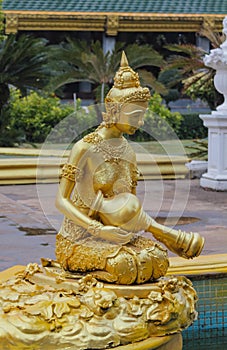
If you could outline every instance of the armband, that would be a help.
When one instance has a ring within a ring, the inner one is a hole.
[[[79,176],[81,176],[82,172],[78,167],[72,164],[66,163],[63,166],[61,176],[71,181],[76,182],[74,181],[78,180]]]

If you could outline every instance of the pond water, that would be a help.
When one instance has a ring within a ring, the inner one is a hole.
[[[227,350],[227,274],[223,274],[211,274],[204,276],[189,277],[193,283],[193,285],[197,292],[199,300],[197,304],[198,318],[187,330],[183,331],[183,350]]]
[[[184,341],[183,350],[227,350],[227,336],[223,337],[219,337],[215,338],[212,337],[212,335],[211,333],[209,338],[209,336],[205,339],[196,339],[188,342]]]

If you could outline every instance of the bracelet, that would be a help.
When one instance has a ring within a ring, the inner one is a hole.
[[[90,224],[88,226],[87,231],[92,235],[96,237],[98,237],[101,229],[103,226],[103,224],[98,221],[94,220],[91,220]]]

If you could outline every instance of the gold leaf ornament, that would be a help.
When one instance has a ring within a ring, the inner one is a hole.
[[[39,315],[43,317],[47,320],[49,320],[52,318],[53,314],[53,307],[52,309],[53,301],[43,300],[34,305],[27,306],[26,308],[26,312],[32,315]]]
[[[61,296],[61,292],[50,301],[51,297],[45,296],[47,297],[44,296],[46,300],[41,300],[34,304],[35,299],[36,300],[40,298],[33,298],[32,303],[33,301],[33,305],[27,306],[26,309],[27,312],[33,315],[40,315],[46,319],[46,320],[50,320],[53,316],[57,316],[57,318],[61,318],[64,314],[69,314],[71,310],[70,306],[71,307],[73,308],[77,308],[81,305],[80,304],[79,300],[73,296],[69,297],[67,297]]]
[[[20,296],[18,292],[13,291],[9,288],[6,290],[0,290],[0,299],[4,300],[5,301],[9,301],[13,302],[18,301]]]

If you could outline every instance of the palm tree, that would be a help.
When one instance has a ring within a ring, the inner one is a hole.
[[[103,102],[103,96],[109,89],[113,82],[113,78],[119,66],[122,50],[125,50],[127,56],[131,67],[139,72],[142,84],[145,84],[150,87],[159,92],[163,92],[166,91],[165,87],[157,81],[151,72],[146,69],[149,67],[160,67],[163,63],[163,57],[147,45],[140,46],[136,44],[127,45],[124,43],[116,43],[113,51],[111,52],[104,53],[100,41],[93,42],[90,44],[84,41],[74,40],[67,38],[67,42],[61,43],[60,45],[51,47],[51,54],[55,61],[55,70],[59,72],[56,77],[51,81],[51,88],[56,89],[66,84],[85,81],[92,84],[96,99],[96,101]]]
[[[22,34],[18,39],[13,33],[0,42],[0,143],[2,146],[13,145],[19,135],[19,131],[12,127],[10,107],[8,103],[7,103],[10,97],[10,87],[15,87],[21,90],[24,95],[26,94],[27,90],[43,88],[49,80],[52,70],[47,66],[48,60],[48,52],[46,46],[46,41],[43,39],[36,39]]]
[[[173,74],[172,77],[167,86],[169,88],[179,86],[180,81],[183,86],[182,92],[193,99],[199,98],[207,102],[211,109],[215,109],[222,101],[223,97],[214,87],[213,80],[215,74],[215,70],[204,65],[203,59],[206,53],[205,51],[198,47],[190,44],[180,44],[182,45],[173,44],[165,46],[170,51],[175,53],[169,57],[166,64],[163,69],[162,73],[165,72],[177,70],[177,74]],[[208,26],[201,30],[200,35],[207,37],[210,41],[213,48],[219,47],[222,43],[224,39],[224,36],[215,32]]]
[[[13,33],[0,43],[0,110],[8,101],[10,94],[10,85],[20,89],[24,94],[27,89],[35,89],[44,87],[47,83],[51,71],[47,69],[48,57],[46,42],[44,39],[30,37],[26,35],[22,35],[18,39]]]

